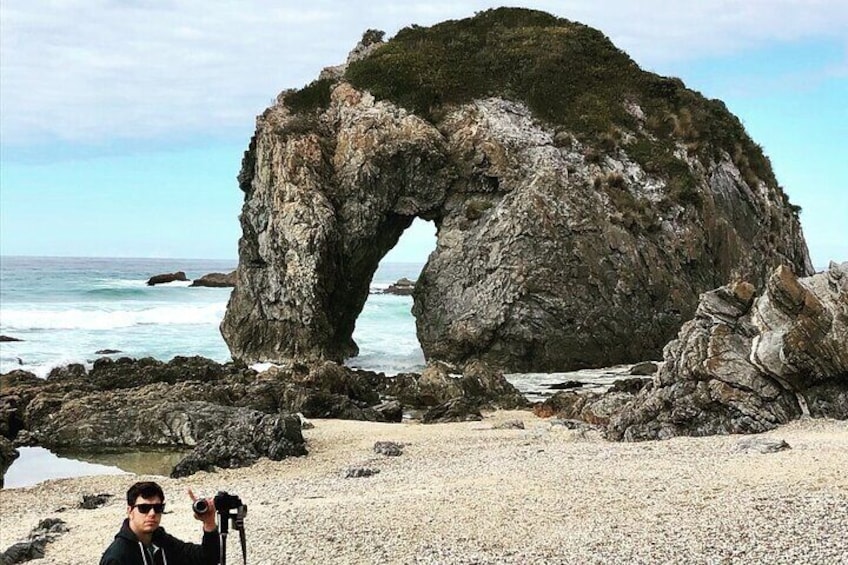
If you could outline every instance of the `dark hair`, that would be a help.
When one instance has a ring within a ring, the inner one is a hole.
[[[157,483],[149,481],[145,482],[137,482],[130,487],[127,492],[127,502],[128,506],[133,506],[139,496],[146,499],[151,499],[158,496],[163,503],[165,499],[163,490]]]

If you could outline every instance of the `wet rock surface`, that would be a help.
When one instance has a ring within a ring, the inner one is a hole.
[[[477,416],[481,408],[512,408],[528,405],[523,396],[497,371],[480,362],[468,364],[462,376],[450,376],[443,367],[433,367],[423,375],[407,374],[392,378],[379,373],[355,370],[328,361],[258,372],[239,363],[219,364],[201,357],[177,357],[167,363],[147,358],[98,359],[89,372],[83,365],[74,364],[54,369],[45,380],[23,371],[14,371],[0,376],[0,424],[4,445],[37,445],[49,448],[111,449],[156,448],[194,448],[173,471],[181,476],[202,469],[248,465],[260,457],[275,459],[305,454],[300,418],[335,418],[390,422],[401,422],[405,409],[427,410],[452,401],[451,408],[439,416],[442,421],[463,420]]]

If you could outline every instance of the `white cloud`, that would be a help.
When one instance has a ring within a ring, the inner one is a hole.
[[[284,88],[299,87],[315,78],[322,67],[341,62],[366,28],[379,28],[391,35],[408,24],[430,25],[445,19],[462,18],[497,4],[490,1],[444,2],[413,2],[312,0],[305,9],[301,2],[260,0],[216,1],[78,0],[74,1],[4,0],[0,6],[0,135],[5,146],[55,140],[95,142],[110,138],[141,139],[237,130],[249,134],[254,118]],[[730,0],[671,2],[665,0],[611,1],[574,0],[517,2],[597,27],[642,65],[656,70],[668,62],[728,54],[767,43],[822,36],[848,38],[848,3],[841,0]]]

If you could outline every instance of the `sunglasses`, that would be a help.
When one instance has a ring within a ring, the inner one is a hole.
[[[157,503],[153,504],[149,503],[141,503],[135,504],[132,507],[137,509],[141,514],[148,514],[153,509],[156,514],[163,514],[165,507],[165,503]]]

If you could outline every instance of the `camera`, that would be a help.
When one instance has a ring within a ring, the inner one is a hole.
[[[230,494],[225,491],[219,491],[213,498],[216,513],[217,513],[221,539],[221,556],[220,565],[226,565],[226,542],[229,531],[229,525],[232,521],[233,528],[239,532],[239,536],[243,560],[243,564],[246,565],[246,540],[244,522],[247,511],[247,507],[238,496]],[[199,515],[204,514],[209,511],[209,505],[207,499],[197,499],[192,504],[192,510]]]
[[[246,507],[238,496],[229,494],[225,491],[219,491],[214,498],[214,503],[216,511],[220,514],[229,514],[234,510],[239,510]],[[198,499],[192,503],[192,510],[197,514],[203,514],[208,511],[209,506],[206,499]]]

